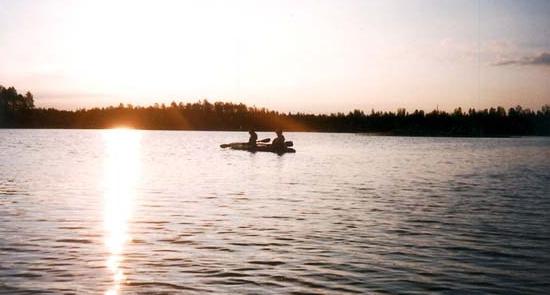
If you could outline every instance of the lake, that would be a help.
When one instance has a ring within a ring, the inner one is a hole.
[[[350,293],[382,293],[541,294],[550,292],[550,138],[450,138],[388,137],[350,134],[286,133],[286,138],[293,141],[298,153],[281,155],[220,149],[219,144],[247,140],[247,132],[198,132],[110,130],[0,130],[0,293],[7,294],[86,294],[259,293],[263,294]],[[273,133],[259,133],[259,138],[274,137]]]

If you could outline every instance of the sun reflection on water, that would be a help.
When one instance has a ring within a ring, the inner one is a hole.
[[[139,169],[139,151],[141,135],[139,131],[128,129],[113,129],[104,131],[103,135],[106,151],[104,178],[103,220],[104,224],[104,241],[109,253],[109,256],[106,262],[107,267],[112,274],[113,284],[105,293],[111,295],[118,294],[121,284],[125,278],[121,265],[123,261],[123,250],[125,243],[129,240],[128,225],[132,210],[133,202],[135,195],[135,188],[138,177]]]

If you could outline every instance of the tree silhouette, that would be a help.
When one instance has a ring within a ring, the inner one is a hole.
[[[353,132],[370,132],[383,134],[417,136],[493,136],[550,135],[550,105],[544,105],[537,112],[517,106],[506,111],[502,106],[482,110],[470,109],[464,111],[459,107],[450,113],[436,110],[427,113],[422,110],[415,110],[411,113],[401,107],[395,112],[383,112],[371,110],[369,114],[357,109],[348,113],[316,114],[294,113],[281,113],[263,108],[251,107],[241,103],[200,101],[193,103],[187,103],[172,101],[168,106],[156,103],[147,107],[120,104],[116,107],[81,109],[74,111],[59,110],[51,108],[35,108],[33,95],[29,92],[24,95],[19,94],[14,87],[7,88],[0,86],[0,127],[9,128],[109,128],[122,125],[143,129],[197,130],[247,130],[251,128],[260,131],[270,131],[280,128],[286,131]]]

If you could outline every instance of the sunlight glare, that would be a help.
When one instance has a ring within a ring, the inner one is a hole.
[[[106,246],[110,254],[106,262],[107,267],[113,276],[113,286],[104,294],[117,294],[121,284],[125,278],[120,265],[123,260],[123,250],[125,243],[129,240],[128,229],[128,225],[132,210],[133,202],[135,195],[135,187],[139,171],[139,147],[141,135],[139,131],[123,128],[117,128],[104,131],[103,135],[106,151],[104,178],[104,204],[103,213],[105,246]]]

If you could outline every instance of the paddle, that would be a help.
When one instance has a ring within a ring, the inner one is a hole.
[[[245,143],[231,143],[229,144],[221,144],[220,147],[223,148],[231,147],[231,145],[236,144],[247,144]],[[259,143],[267,143],[271,141],[271,139],[269,138],[266,138],[264,139],[256,141]]]

